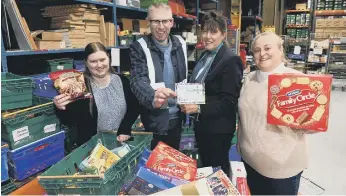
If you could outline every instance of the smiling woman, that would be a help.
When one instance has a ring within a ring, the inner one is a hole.
[[[54,102],[57,109],[57,115],[63,124],[72,126],[77,124],[78,137],[77,144],[80,145],[84,143],[99,131],[113,131],[118,130],[118,135],[117,139],[122,142],[128,139],[131,134],[131,128],[139,114],[139,103],[132,93],[128,79],[124,76],[116,75],[110,64],[110,58],[104,46],[100,42],[95,42],[87,45],[85,49],[85,57],[86,69],[84,73],[84,81],[89,92],[93,95],[91,99],[82,99],[78,100],[72,99],[68,94],[60,94],[54,98]]]
[[[181,105],[182,111],[186,113],[194,115],[195,134],[203,167],[213,166],[214,167],[221,166],[222,170],[228,175],[230,174],[229,150],[231,146],[231,141],[236,128],[236,114],[237,102],[240,90],[243,71],[243,66],[240,57],[231,51],[224,42],[225,37],[226,21],[224,16],[216,12],[212,11],[204,16],[202,23],[202,40],[206,50],[198,61],[193,71],[190,79],[190,83],[205,83],[205,89],[206,104],[200,105]]]

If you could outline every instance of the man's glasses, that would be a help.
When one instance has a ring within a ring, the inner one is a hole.
[[[170,23],[171,25],[172,19],[167,19],[169,20],[150,20],[150,23],[154,26],[159,26],[161,22],[163,24],[161,25],[168,26]]]

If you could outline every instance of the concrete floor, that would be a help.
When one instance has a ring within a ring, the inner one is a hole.
[[[329,130],[325,133],[321,133],[310,135],[308,136],[309,158],[309,165],[308,169],[304,171],[303,176],[309,179],[318,185],[325,189],[324,195],[346,195],[346,92],[341,92],[341,90],[332,90],[329,126]]]

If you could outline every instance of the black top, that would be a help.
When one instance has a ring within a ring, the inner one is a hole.
[[[94,98],[89,99],[83,99],[77,100],[71,103],[66,106],[66,110],[60,110],[56,108],[56,113],[62,124],[69,126],[77,125],[78,135],[76,142],[78,146],[83,144],[89,140],[93,136],[97,133],[97,118],[98,120],[97,107]],[[124,94],[127,106],[126,114],[119,127],[117,134],[125,134],[130,135],[132,126],[135,121],[138,117],[140,112],[140,106],[136,98],[133,94],[130,88],[130,84],[129,79],[122,75],[118,75],[121,79],[123,86]],[[85,78],[87,88],[92,94],[92,90],[90,86],[90,80],[87,78]]]
[[[217,53],[212,63],[209,71],[204,81],[205,85],[206,104],[200,105],[201,111],[195,124],[195,130],[212,133],[228,133],[233,134],[236,128],[236,117],[237,105],[241,87],[241,83],[243,75],[243,65],[239,56],[234,53],[230,49],[223,45]]]

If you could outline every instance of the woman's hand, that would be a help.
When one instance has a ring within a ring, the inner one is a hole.
[[[130,137],[131,136],[122,134],[118,136],[117,135],[117,140],[120,142],[124,142],[128,140]]]
[[[200,107],[196,104],[187,104],[183,105],[180,105],[181,109],[181,111],[187,114],[191,114],[198,113],[198,107]]]
[[[65,110],[66,109],[66,105],[72,102],[73,102],[72,97],[69,95],[64,94],[60,94],[60,95],[54,97],[53,101],[57,108],[61,110]]]

